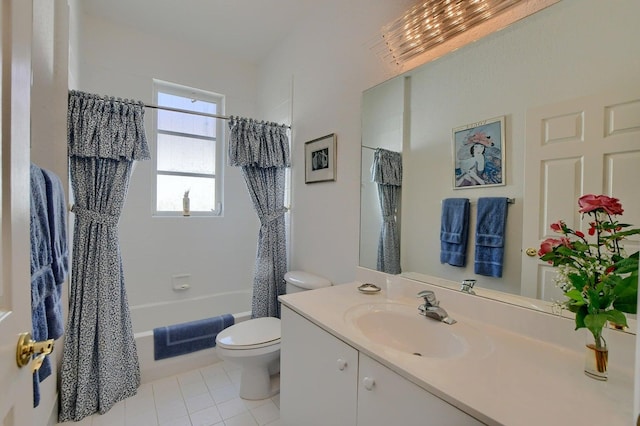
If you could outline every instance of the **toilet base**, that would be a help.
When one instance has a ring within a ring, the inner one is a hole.
[[[221,359],[235,364],[239,366],[241,370],[240,375],[240,383],[239,396],[244,399],[251,400],[260,400],[269,398],[279,393],[280,348],[279,344],[269,347],[260,348],[253,350],[229,350],[219,346],[215,348]],[[272,386],[272,377],[276,376],[279,379],[275,382],[277,386]]]
[[[243,399],[250,400],[263,400],[274,396],[278,394],[280,390],[279,385],[279,373],[272,375],[268,375],[268,369],[252,368],[248,368],[244,367],[241,372],[241,376],[239,396]]]

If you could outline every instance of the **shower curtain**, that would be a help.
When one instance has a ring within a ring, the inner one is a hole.
[[[125,200],[133,162],[150,158],[143,123],[143,104],[112,98],[104,98],[71,90],[68,101],[68,150],[71,180],[75,204],[72,210],[75,214],[69,315],[65,337],[60,378],[60,403],[59,422],[71,420],[77,421],[96,412],[105,413],[116,403],[136,393],[140,383],[140,372],[125,288],[118,238],[118,222]]]
[[[229,158],[231,166],[240,166],[261,225],[259,233],[253,285],[252,317],[281,317],[278,296],[285,293],[284,275],[287,269],[287,263],[284,196],[285,192],[285,170],[290,164],[289,143],[286,127],[270,123],[258,122],[248,119],[231,117],[230,122]]]
[[[397,274],[401,273],[400,260],[400,241],[397,220],[397,215],[400,202],[402,178],[402,159],[400,153],[379,148],[375,151],[372,169],[373,181],[377,183],[378,195],[382,218],[382,223],[378,245],[377,264],[377,270],[391,274]]]

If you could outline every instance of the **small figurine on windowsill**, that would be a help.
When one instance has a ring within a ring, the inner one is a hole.
[[[184,192],[183,201],[183,216],[190,216],[190,203],[189,194],[190,190],[188,190]]]

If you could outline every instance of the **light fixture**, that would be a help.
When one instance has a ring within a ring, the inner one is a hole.
[[[522,0],[424,0],[411,8],[400,17],[382,28],[382,39],[387,51],[389,61],[398,65],[402,65],[419,55],[440,44],[499,14]]]

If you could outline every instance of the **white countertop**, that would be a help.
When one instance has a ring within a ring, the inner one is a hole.
[[[618,370],[610,361],[608,382],[601,382],[588,377],[583,373],[584,353],[512,332],[466,316],[456,310],[455,303],[441,305],[458,322],[472,325],[488,338],[491,343],[488,350],[462,357],[446,359],[419,357],[399,352],[371,342],[359,333],[343,318],[349,308],[361,304],[388,302],[385,291],[375,294],[362,294],[356,290],[361,281],[316,290],[281,296],[282,303],[330,333],[421,387],[489,425],[588,425],[627,426],[632,424],[633,402],[633,367]],[[406,292],[397,302],[416,306],[416,316],[419,300],[409,296]],[[501,309],[500,303],[494,302],[496,311]],[[442,327],[456,327],[442,323]]]

